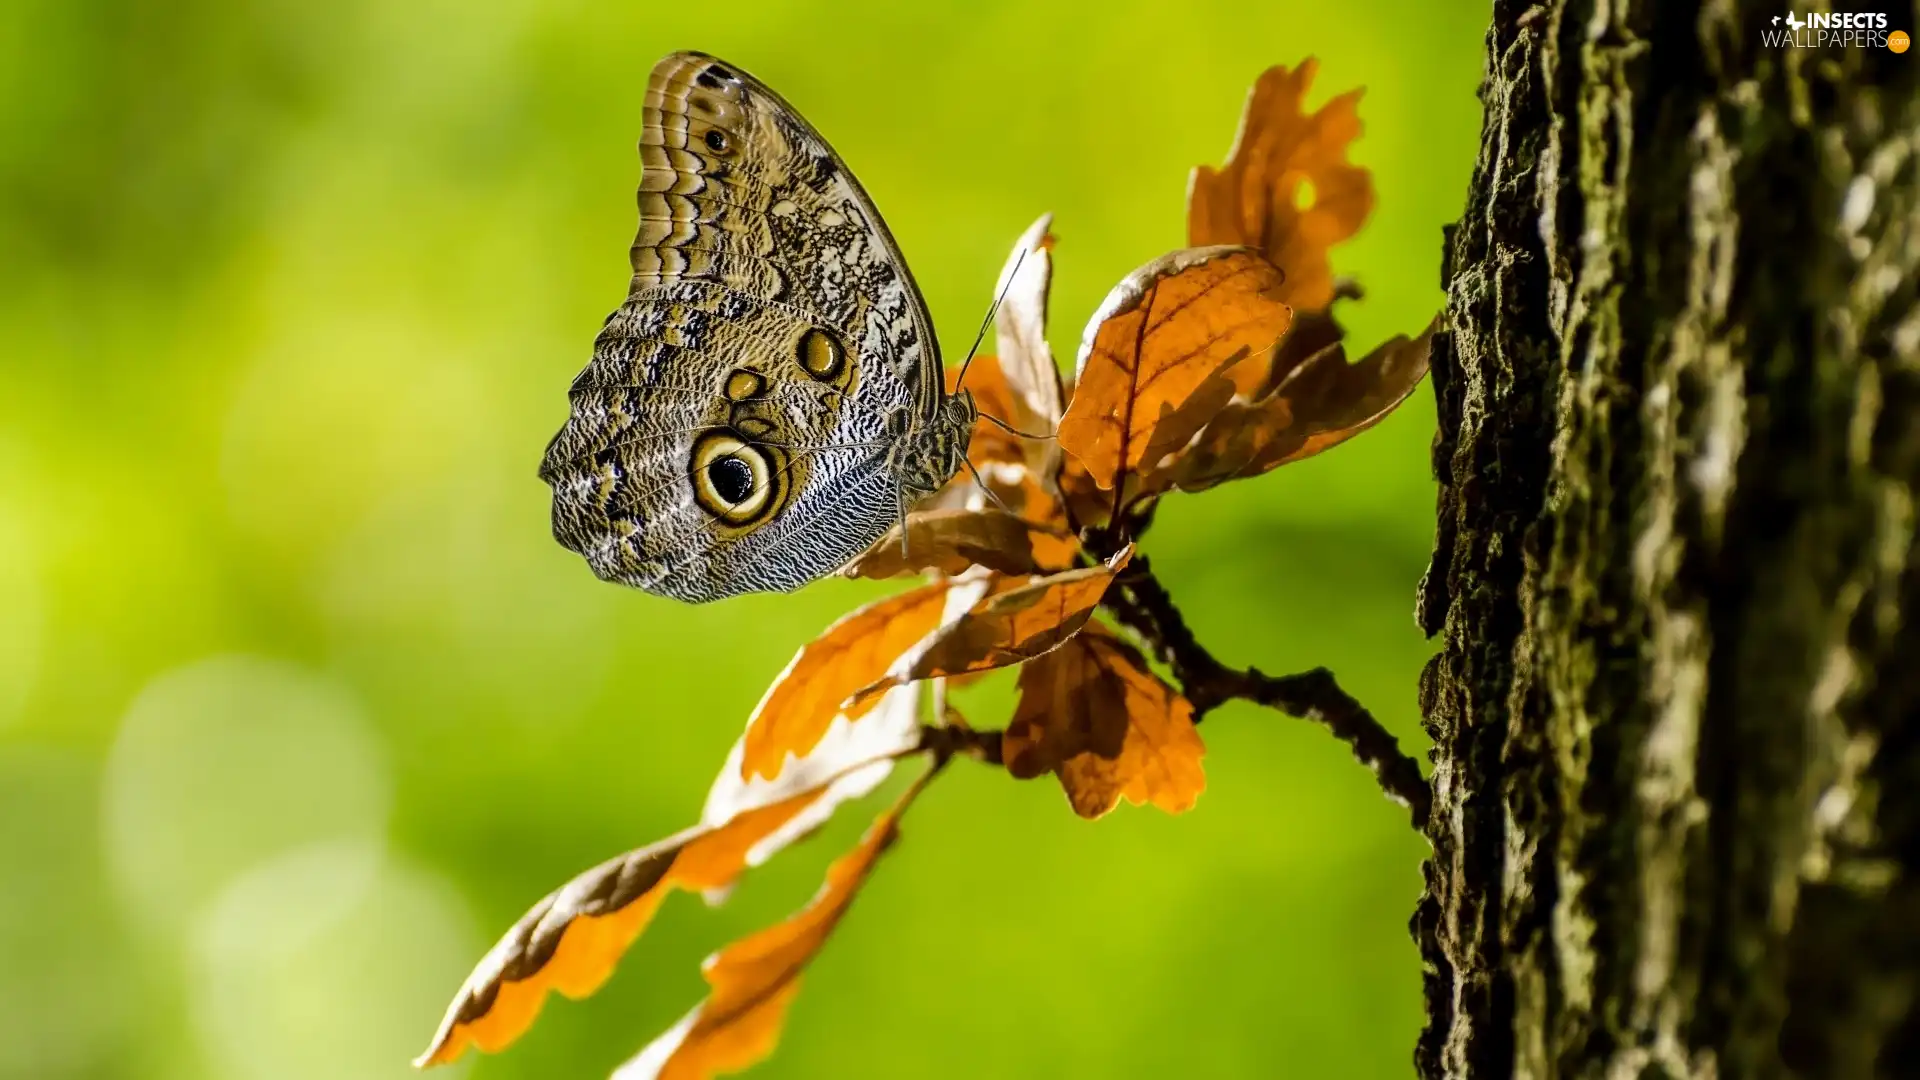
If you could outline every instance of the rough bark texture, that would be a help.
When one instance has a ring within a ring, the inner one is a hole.
[[[1496,0],[1483,93],[1487,124],[1465,216],[1446,239],[1450,335],[1434,349],[1440,532],[1418,615],[1443,646],[1423,678],[1423,706],[1436,748],[1428,891],[1413,924],[1428,966],[1429,1025],[1416,1053],[1421,1077],[1918,1077],[1920,1064],[1920,554],[1914,534],[1920,464],[1920,51],[1765,48],[1760,35],[1790,5],[1683,0],[1578,0],[1542,5]],[[1910,6],[1891,25],[1916,29]]]

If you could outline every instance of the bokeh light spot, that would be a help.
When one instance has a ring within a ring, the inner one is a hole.
[[[256,862],[316,841],[348,839],[378,842],[383,838],[389,802],[389,780],[384,751],[353,699],[333,682],[288,664],[248,655],[211,658],[159,675],[141,691],[123,720],[108,760],[103,797],[106,853],[123,900],[141,922],[163,930],[190,916],[229,880]]]
[[[388,860],[380,845],[368,840],[312,844],[263,863],[234,881],[208,908],[194,938],[190,1002],[206,1055],[232,1080],[398,1080],[415,1075],[409,1063],[443,1009],[449,973],[459,971],[482,946],[450,884],[420,869]],[[445,1074],[457,1078],[465,1066],[456,1066]]]

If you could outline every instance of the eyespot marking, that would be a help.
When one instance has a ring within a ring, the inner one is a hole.
[[[766,380],[757,373],[742,369],[735,369],[728,377],[724,386],[724,394],[728,400],[737,402],[751,399],[763,393],[766,388]]]
[[[736,506],[744,501],[752,494],[754,475],[753,467],[740,457],[728,455],[716,458],[709,463],[706,470],[708,482],[719,499],[726,503]]]
[[[705,134],[704,139],[705,144],[714,154],[727,154],[730,150],[731,142],[724,130],[717,128],[709,128]]]
[[[697,505],[724,524],[738,528],[754,527],[775,514],[784,506],[787,496],[788,478],[776,450],[744,441],[733,431],[723,429],[708,432],[697,441],[691,455],[689,475]]]
[[[822,328],[814,327],[803,332],[796,344],[796,361],[807,374],[823,382],[835,382],[845,373],[847,361],[845,348],[835,336]]]

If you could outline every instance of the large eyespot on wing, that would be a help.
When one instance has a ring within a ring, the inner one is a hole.
[[[856,354],[872,361],[862,394],[890,408],[911,408],[920,418],[937,416],[942,388],[938,347],[927,308],[897,245],[872,201],[825,139],[778,94],[734,65],[701,53],[676,53],[660,61],[649,78],[642,136],[641,230],[634,247],[633,291],[695,277],[710,279],[808,311],[843,335]]]
[[[687,475],[693,487],[695,502],[728,532],[754,528],[780,512],[789,500],[792,482],[786,453],[774,447],[751,442],[733,430],[721,429],[706,433],[693,443]]]
[[[553,488],[553,534],[601,578],[675,599],[701,603],[749,591],[790,590],[835,570],[878,538],[896,517],[898,492],[879,465],[888,414],[853,399],[848,380],[862,379],[860,361],[844,340],[803,312],[706,282],[687,282],[631,297],[609,320],[596,342],[594,359],[570,391],[571,415],[550,445],[540,474]]]

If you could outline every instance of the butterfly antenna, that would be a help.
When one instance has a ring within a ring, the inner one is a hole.
[[[1010,434],[1022,438],[1039,441],[1058,439],[1057,433],[1042,434],[1038,435],[1021,431],[999,418],[989,413],[979,412],[978,418],[989,422]]]
[[[979,327],[976,337],[963,363],[955,384],[956,391],[962,385],[969,366],[984,338],[984,334],[993,321],[1002,302],[1016,279],[1027,252],[1023,250],[1017,255],[1013,268]]]

